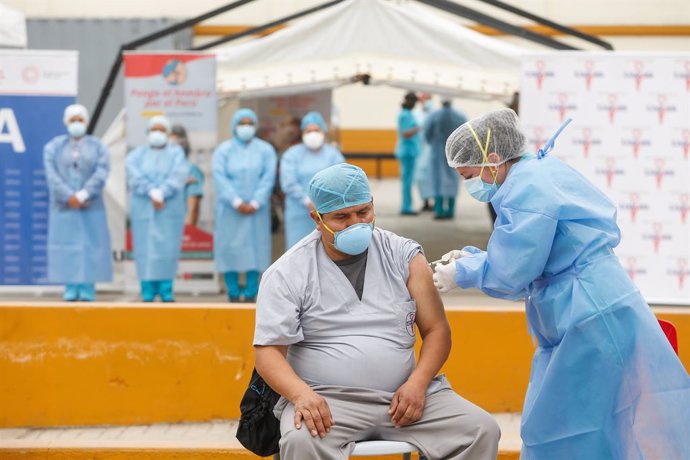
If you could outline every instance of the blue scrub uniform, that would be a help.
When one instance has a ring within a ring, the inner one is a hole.
[[[130,194],[130,216],[135,258],[138,276],[142,283],[142,299],[150,302],[158,293],[164,301],[172,301],[172,284],[177,272],[178,259],[180,255],[186,210],[185,184],[189,173],[189,166],[181,147],[170,144],[159,149],[141,145],[129,154],[126,161],[127,177]],[[149,196],[151,189],[160,189],[163,193],[165,205],[160,211],[155,209]]]
[[[660,328],[657,320],[613,252],[620,239],[614,204],[579,173],[554,157],[537,158],[530,155],[512,166],[507,178],[490,201],[498,215],[486,252],[471,247],[466,249],[476,254],[457,261],[456,283],[462,288],[479,288],[490,296],[512,299],[525,298],[529,329],[538,340],[522,417],[523,459],[672,459],[690,459],[690,378]]]
[[[431,147],[426,139],[422,135],[421,140],[421,150],[416,162],[415,175],[415,180],[421,199],[424,201],[434,198],[434,189],[431,174]],[[424,127],[431,114],[431,111],[421,110],[412,111],[419,127]]]
[[[229,297],[236,301],[241,295],[250,300],[257,296],[259,273],[265,271],[271,263],[271,227],[270,198],[275,183],[277,160],[276,152],[269,143],[255,137],[246,143],[234,138],[224,142],[217,147],[213,155],[213,175],[216,192],[216,213],[214,237],[214,257],[217,270],[225,274]],[[255,202],[260,206],[254,214],[241,214],[232,204],[238,199],[245,203]],[[239,288],[238,272],[246,272],[247,282],[243,293]]]
[[[402,191],[402,197],[401,214],[414,214],[412,198],[412,189],[415,173],[415,167],[417,158],[421,151],[421,140],[418,132],[407,138],[403,137],[403,132],[408,131],[419,126],[418,125],[414,115],[410,109],[402,109],[398,117],[398,139],[395,153],[400,162]]]
[[[298,144],[288,149],[282,156],[280,164],[280,182],[282,190],[286,194],[285,203],[285,227],[286,251],[304,237],[313,231],[316,227],[310,216],[310,211],[304,201],[308,196],[308,185],[313,176],[318,172],[330,166],[345,162],[343,155],[332,146],[325,144],[317,151],[310,150],[303,144]]]
[[[50,196],[50,203],[48,241],[48,278],[50,282],[66,284],[65,300],[95,300],[95,282],[108,282],[112,280],[112,257],[111,244],[102,194],[105,183],[109,173],[109,152],[97,137],[85,136],[79,140],[73,139],[66,135],[61,135],[50,141],[44,148],[44,164]],[[77,209],[69,208],[68,199],[82,189],[87,191],[89,195],[86,207]]]

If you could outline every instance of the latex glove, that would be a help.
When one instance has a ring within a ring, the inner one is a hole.
[[[164,202],[164,197],[163,192],[159,189],[154,188],[154,189],[149,190],[148,196],[149,194],[149,196],[152,200],[160,203]]]
[[[472,254],[464,250],[452,250],[442,256],[441,261],[445,262],[449,262],[457,260],[463,257],[466,257],[471,255]]]
[[[453,260],[444,264],[436,264],[433,276],[433,281],[435,286],[439,292],[447,292],[457,287],[455,279],[456,275],[456,262]]]

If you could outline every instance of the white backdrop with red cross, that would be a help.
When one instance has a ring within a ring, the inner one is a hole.
[[[609,196],[618,207],[618,223],[622,232],[622,240],[615,252],[648,301],[653,303],[690,304],[690,53],[665,54],[600,52],[554,52],[529,55],[523,59],[520,116],[531,152],[537,151],[567,117],[574,120],[560,136],[552,153],[582,173]]]

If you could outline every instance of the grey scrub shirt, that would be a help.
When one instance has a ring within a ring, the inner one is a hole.
[[[361,301],[343,271],[326,255],[318,231],[314,231],[294,246],[271,266],[263,276],[257,300],[254,345],[289,345],[287,360],[299,376],[309,385],[333,385],[364,388],[393,392],[408,379],[415,366],[414,342],[416,306],[406,286],[409,275],[409,264],[422,249],[418,243],[375,227],[368,252],[363,294]]]

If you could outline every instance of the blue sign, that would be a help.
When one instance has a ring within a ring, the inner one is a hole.
[[[47,283],[47,247],[49,199],[43,164],[43,146],[56,135],[66,133],[62,120],[65,107],[75,101],[74,96],[34,96],[0,95],[0,285],[31,285]]]

